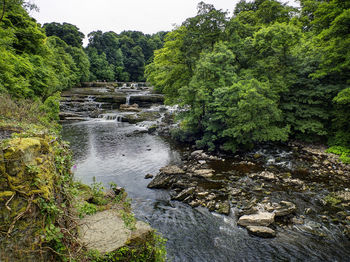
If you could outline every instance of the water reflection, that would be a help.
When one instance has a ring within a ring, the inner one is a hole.
[[[160,138],[143,133],[134,134],[133,132],[138,129],[126,123],[88,121],[77,124],[65,125],[62,134],[64,138],[71,142],[71,147],[74,153],[74,159],[76,163],[75,177],[88,184],[92,182],[94,177],[108,187],[110,182],[116,183],[121,186],[126,187],[130,196],[135,197],[147,195],[154,196],[154,191],[146,188],[149,181],[143,178],[148,173],[154,174],[158,172],[159,168],[169,163],[178,163],[180,160],[180,155],[175,151],[170,148],[169,144]]]
[[[137,218],[148,222],[168,239],[167,246],[168,255],[171,261],[196,261],[200,262],[211,261],[348,261],[350,254],[349,241],[342,239],[341,234],[336,228],[330,228],[334,235],[332,239],[313,235],[306,232],[304,228],[295,227],[285,229],[279,228],[277,237],[273,239],[264,239],[248,235],[246,228],[237,227],[235,213],[228,216],[219,215],[202,208],[192,208],[187,205],[171,200],[168,191],[147,189],[148,180],[144,179],[145,174],[150,173],[154,174],[158,172],[159,168],[167,164],[180,162],[180,155],[170,144],[158,137],[147,134],[135,134],[134,130],[140,130],[136,126],[112,121],[91,121],[63,126],[63,137],[71,143],[71,147],[74,153],[74,159],[77,165],[75,176],[85,183],[91,183],[94,177],[107,187],[110,181],[126,188],[129,196],[133,198],[133,209]],[[293,195],[288,192],[281,191],[282,198],[297,201],[296,197],[303,199],[297,193]],[[299,200],[297,203],[300,208],[305,208],[314,204]],[[313,199],[311,196],[305,199]],[[333,235],[330,231],[328,235]]]

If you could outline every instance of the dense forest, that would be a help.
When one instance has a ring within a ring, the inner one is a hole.
[[[313,142],[327,142],[331,145],[350,147],[350,29],[350,2],[342,0],[300,0],[300,8],[292,7],[275,0],[262,0],[248,1],[242,0],[236,5],[232,18],[227,13],[202,2],[198,6],[198,15],[188,19],[166,36],[164,47],[155,52],[154,61],[146,67],[146,75],[159,91],[165,93],[168,103],[186,106],[190,109],[182,115],[180,129],[174,135],[181,139],[196,141],[197,146],[213,150],[218,148],[231,151],[252,146],[256,143],[267,141],[285,141],[290,138]],[[334,152],[347,149],[339,147],[333,147]]]
[[[33,98],[37,97],[46,98],[57,92],[73,87],[81,82],[98,80],[105,81],[144,81],[144,67],[152,58],[154,50],[162,47],[164,37],[167,32],[162,32],[152,35],[146,35],[141,32],[133,31],[125,31],[118,35],[113,32],[102,33],[101,31],[92,32],[88,35],[89,43],[87,47],[83,48],[83,40],[85,36],[76,26],[68,23],[54,23],[45,24],[41,27],[33,18],[29,16],[28,11],[36,7],[20,0],[7,0],[0,3],[0,48],[1,52],[0,63],[0,92],[9,94],[18,98]]]
[[[7,93],[16,98],[40,98],[44,100],[59,91],[67,89],[85,81],[144,81],[145,77],[155,86],[157,91],[165,94],[167,103],[184,105],[188,110],[182,114],[180,128],[173,135],[181,140],[194,141],[198,147],[205,147],[210,150],[221,149],[230,151],[250,147],[259,142],[272,141],[285,141],[289,139],[328,143],[337,152],[350,147],[350,96],[349,79],[350,39],[349,35],[350,19],[350,2],[342,0],[300,0],[300,9],[274,0],[239,1],[231,17],[225,11],[215,9],[213,5],[199,3],[197,15],[188,19],[169,33],[161,32],[151,35],[135,31],[125,31],[120,33],[96,31],[88,35],[89,43],[85,49],[82,44],[85,36],[77,27],[68,23],[51,23],[40,26],[27,12],[36,7],[21,0],[7,0],[1,2],[0,25],[0,93]]]

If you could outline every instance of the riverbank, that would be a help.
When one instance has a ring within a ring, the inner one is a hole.
[[[223,154],[214,155],[202,150],[188,150],[183,153],[182,164],[174,166],[166,166],[160,169],[158,174],[148,175],[155,178],[148,184],[149,188],[167,189],[171,191],[172,199],[183,202],[193,207],[201,206],[215,212],[236,217],[238,225],[246,227],[251,234],[263,237],[274,237],[280,232],[286,229],[298,230],[326,238],[331,237],[332,233],[326,235],[321,228],[337,228],[345,237],[350,238],[350,165],[340,161],[339,156],[331,153],[327,153],[325,147],[293,141],[286,144],[266,144],[258,145],[252,150],[231,155]],[[160,134],[170,135],[168,129],[160,125]]]
[[[165,252],[164,247],[164,240],[147,224],[136,220],[133,215],[129,199],[123,189],[114,184],[106,193],[98,182],[89,186],[76,182],[71,171],[73,165],[69,145],[62,141],[56,130],[42,125],[41,120],[25,119],[20,112],[7,110],[0,118],[0,200],[1,204],[0,213],[0,261],[107,261],[111,259],[117,259],[121,261],[135,261],[139,259],[145,259],[149,261],[164,261]],[[17,107],[13,105],[12,109],[24,109]],[[58,127],[53,122],[50,127]]]

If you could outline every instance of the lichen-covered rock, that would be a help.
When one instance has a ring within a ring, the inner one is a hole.
[[[97,250],[102,254],[114,251],[121,247],[126,245],[133,240],[137,238],[143,238],[148,234],[153,232],[153,229],[147,224],[143,222],[138,221],[135,226],[135,230],[131,230],[127,228],[123,220],[119,216],[118,211],[113,209],[109,209],[95,214],[90,216],[86,216],[85,218],[81,220],[80,234],[80,238],[88,250]]]
[[[30,137],[24,136],[11,139],[1,145],[0,150],[0,186],[0,208],[1,234],[5,232],[5,235],[1,235],[0,248],[0,261],[53,261],[52,257],[56,255],[47,249],[42,249],[43,246],[47,245],[51,240],[47,237],[49,230],[57,230],[56,218],[61,214],[63,206],[66,208],[66,215],[71,216],[70,211],[67,211],[70,207],[69,200],[71,195],[65,191],[73,182],[70,170],[70,156],[64,144],[60,142],[54,137],[42,134]],[[51,229],[48,228],[47,221],[49,216]],[[65,178],[65,189],[61,187],[63,182]],[[36,256],[39,252],[43,255],[39,258]],[[13,246],[20,247],[15,249],[14,250]]]

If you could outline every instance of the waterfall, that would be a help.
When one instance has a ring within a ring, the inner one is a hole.
[[[129,93],[126,98],[126,105],[130,105],[130,99],[131,95]]]
[[[123,116],[119,114],[111,113],[105,113],[107,114],[102,114],[98,116],[98,120],[100,121],[104,121],[117,122],[121,123],[123,119]]]

